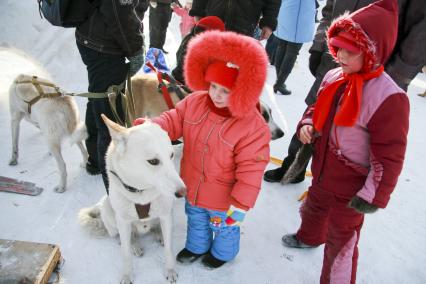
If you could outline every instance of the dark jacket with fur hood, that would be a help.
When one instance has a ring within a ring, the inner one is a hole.
[[[120,55],[130,57],[143,52],[144,48],[143,26],[142,22],[145,12],[148,7],[148,0],[102,0],[100,5],[86,22],[77,27],[75,34],[77,42],[87,47],[98,51],[104,53]]]

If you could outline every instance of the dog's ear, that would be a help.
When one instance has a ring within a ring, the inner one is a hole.
[[[113,140],[118,142],[127,140],[126,139],[127,135],[128,132],[126,128],[116,123],[109,119],[106,115],[102,114],[101,115],[101,116],[104,122],[108,128],[112,139]]]

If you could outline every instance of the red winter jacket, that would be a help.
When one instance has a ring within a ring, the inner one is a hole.
[[[195,92],[177,104],[175,109],[165,112],[160,116],[152,120],[167,131],[172,141],[183,137],[183,154],[181,162],[181,176],[187,187],[187,200],[193,205],[212,210],[226,211],[231,204],[240,208],[247,209],[254,207],[260,188],[264,170],[269,160],[269,152],[270,132],[262,116],[255,108],[243,117],[223,116],[214,106],[206,92]]]

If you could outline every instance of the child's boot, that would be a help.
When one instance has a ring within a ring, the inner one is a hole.
[[[220,260],[215,257],[210,253],[209,253],[203,258],[202,262],[205,267],[212,269],[218,268],[219,267],[226,263],[226,261],[224,261]]]
[[[282,237],[282,241],[283,245],[287,247],[298,248],[315,248],[318,246],[312,246],[304,243],[297,239],[296,234],[287,234]]]
[[[176,260],[181,263],[189,264],[194,262],[199,258],[205,254],[197,254],[192,252],[185,248],[184,247],[177,255]]]

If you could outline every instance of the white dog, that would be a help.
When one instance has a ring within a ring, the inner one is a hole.
[[[174,152],[168,135],[161,127],[148,121],[141,125],[126,129],[108,119],[102,114],[105,123],[108,127],[112,140],[106,155],[106,163],[109,181],[109,196],[105,196],[93,207],[81,209],[79,213],[79,223],[93,234],[100,235],[107,232],[111,236],[120,235],[123,262],[122,283],[132,283],[132,252],[138,256],[142,255],[142,248],[135,242],[133,233],[136,225],[143,225],[159,219],[164,243],[165,257],[166,278],[172,283],[176,282],[177,274],[174,269],[175,265],[175,259],[172,249],[172,214],[173,202],[178,194],[184,194],[185,186],[174,167],[173,160]],[[138,205],[145,205],[145,215],[141,217],[140,211]]]
[[[20,122],[24,118],[40,129],[45,139],[47,147],[56,160],[60,174],[60,184],[53,189],[60,194],[66,190],[66,185],[67,175],[66,166],[61,153],[61,142],[66,137],[70,137],[71,143],[76,143],[80,150],[83,157],[83,165],[85,165],[87,160],[88,154],[82,142],[87,136],[86,128],[83,123],[79,121],[79,115],[78,108],[74,100],[71,96],[61,95],[65,93],[47,80],[27,75],[22,74],[16,77],[9,90],[9,98],[11,118],[12,142],[12,153],[9,165],[16,165],[18,158],[18,146]],[[47,97],[42,97],[48,93],[58,95]]]

